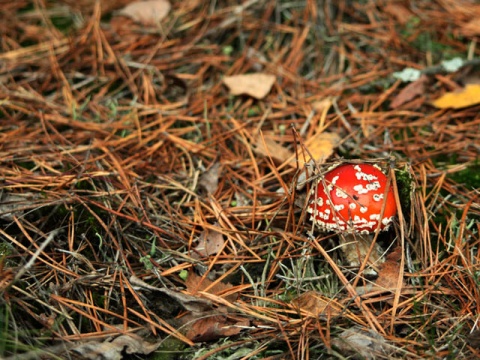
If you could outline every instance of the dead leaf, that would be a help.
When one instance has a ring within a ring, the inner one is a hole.
[[[391,252],[387,255],[385,261],[379,265],[377,275],[379,276],[375,280],[364,286],[357,287],[356,290],[359,295],[369,295],[387,292],[392,292],[397,290],[398,280],[401,273],[400,262],[402,254],[402,248],[398,246]],[[401,288],[403,289],[404,284],[402,277]]]
[[[261,99],[265,97],[270,91],[275,81],[275,76],[273,75],[262,73],[254,73],[252,74],[246,74],[230,76],[225,76],[223,80],[224,84],[228,87],[232,95],[239,95],[244,94],[248,95],[257,99]]]
[[[161,345],[162,340],[152,343],[144,340],[141,336],[134,334],[129,334],[127,335],[122,335],[111,341],[106,340],[102,342],[94,341],[90,341],[75,347],[72,350],[82,356],[82,358],[92,360],[119,360],[123,359],[123,353],[130,354],[147,355],[156,350]]]
[[[213,341],[223,337],[238,335],[245,327],[250,325],[250,320],[243,318],[224,315],[212,315],[214,316],[203,317],[198,319],[188,326],[188,330],[185,335],[189,339],[195,342]]]
[[[451,108],[455,109],[459,109],[475,105],[480,104],[480,85],[474,84],[467,84],[466,87],[459,91],[450,92],[446,93],[442,96],[433,102],[434,106],[441,109]]]
[[[419,79],[409,84],[399,92],[399,93],[392,101],[389,108],[395,109],[421,95],[425,93],[425,86],[427,82],[428,78],[426,75],[422,75]]]
[[[246,206],[251,203],[250,202],[249,198],[243,193],[239,191],[236,191],[234,195],[236,204],[235,206],[237,207],[241,207]]]
[[[400,262],[402,254],[402,248],[398,245],[392,252],[388,254],[384,263],[379,266],[378,278],[375,280],[375,284],[379,287],[385,289],[396,289],[397,287],[398,279],[400,275]]]
[[[263,54],[263,53],[252,47],[248,47],[246,51],[246,57],[254,70],[257,71],[261,71],[268,62],[268,60]]]
[[[319,164],[324,163],[332,154],[334,150],[340,142],[340,136],[335,133],[322,132],[317,134],[310,138],[305,141],[305,146],[309,151],[315,161]],[[298,156],[298,165],[300,168],[302,167],[311,160],[310,156],[308,153],[304,156]],[[297,163],[295,157],[293,157],[288,161],[292,167],[296,167]]]
[[[140,1],[129,4],[119,11],[118,14],[124,16],[131,18],[133,20],[146,26],[156,26],[167,16],[171,9],[171,5],[169,1],[165,0],[148,0],[146,1]]]
[[[382,335],[370,329],[364,330],[358,326],[354,326],[344,331],[332,340],[332,344],[345,354],[353,354],[363,359],[371,359],[386,358],[391,355],[388,351],[391,347]]]
[[[14,274],[13,270],[10,268],[6,268],[5,265],[5,254],[0,254],[1,255],[0,260],[0,294],[2,294],[12,283],[15,277]]]
[[[207,190],[207,193],[212,194],[217,190],[221,171],[221,163],[217,162],[201,175],[199,181],[199,185],[203,187]]]
[[[24,209],[29,205],[29,201],[38,197],[31,193],[18,194],[4,193],[0,195],[0,219],[8,221],[12,221],[14,216],[20,216],[24,213]]]
[[[473,330],[467,337],[467,341],[470,346],[476,349],[480,349],[480,329],[475,329],[477,330]]]
[[[343,310],[342,306],[335,302],[335,300],[326,297],[314,291],[308,291],[295,299],[291,301],[293,305],[300,310],[305,311],[309,313],[314,317],[325,316],[335,316],[340,314]]]
[[[234,302],[237,298],[238,294],[236,293],[225,295],[224,294],[230,291],[233,287],[233,285],[219,281],[214,282],[208,279],[197,275],[192,271],[190,271],[186,280],[185,283],[187,289],[193,296],[199,292],[203,291],[223,298],[230,302]]]
[[[175,301],[186,310],[195,313],[203,313],[209,311],[213,309],[213,304],[209,300],[195,296],[190,295],[179,292],[166,288],[161,288],[155,287],[146,283],[137,277],[132,275],[129,280],[132,285],[136,287],[142,288],[146,290],[153,291],[157,291],[168,296],[171,300],[169,301]]]
[[[268,138],[257,137],[256,146],[254,150],[258,155],[269,156],[277,163],[282,165],[285,161],[292,167],[296,168],[297,164],[301,169],[308,161],[309,163],[311,159],[309,154],[305,152],[305,156],[302,155],[298,156],[291,151],[275,141]],[[332,154],[334,150],[338,145],[340,141],[339,134],[323,132],[315,135],[306,141],[305,140],[305,145],[315,161],[319,164],[324,163]]]
[[[312,105],[313,108],[316,112],[321,113],[330,109],[333,103],[332,98],[333,97],[327,97],[323,99],[318,101],[313,102]]]
[[[198,239],[198,245],[194,248],[194,252],[192,254],[192,258],[197,259],[197,260],[202,257],[206,257],[217,254],[223,248],[225,241],[222,233],[213,229],[205,229],[200,235]],[[219,224],[215,223],[214,226]]]
[[[267,157],[267,156],[271,157],[273,161],[279,164],[283,163],[293,156],[293,154],[291,151],[272,139],[266,137],[258,136],[257,139],[254,150],[258,154]]]

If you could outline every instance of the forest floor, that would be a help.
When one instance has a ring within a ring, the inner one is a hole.
[[[0,357],[7,359],[310,359],[354,358],[377,359],[470,359],[480,357],[480,228],[480,47],[480,6],[472,0],[277,1],[273,0],[175,1],[158,0],[133,4],[132,0],[20,1],[1,2],[0,24]],[[378,276],[368,277],[346,261],[336,234],[314,230],[306,211],[309,189],[317,185],[328,166],[346,162],[376,162],[389,177],[399,211],[390,230],[377,234],[387,260],[375,268]]]

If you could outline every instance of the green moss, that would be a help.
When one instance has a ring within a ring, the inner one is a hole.
[[[463,170],[448,175],[448,177],[458,183],[463,185],[467,188],[471,189],[472,188],[480,188],[480,164],[476,164],[470,166]]]
[[[155,353],[151,356],[150,360],[169,360],[178,359],[180,354],[182,353],[185,348],[185,343],[177,339],[172,337],[167,337],[162,343]]]
[[[428,52],[432,54],[434,62],[439,62],[446,59],[451,59],[455,57],[464,57],[464,54],[460,53],[453,47],[442,42],[442,39],[438,39],[438,35],[434,32],[425,31],[425,25],[419,17],[412,16],[404,26],[399,31],[400,36],[411,45],[410,46],[423,53],[427,53]],[[455,38],[455,36],[446,29],[446,34],[442,35],[451,38]]]
[[[75,22],[73,17],[71,16],[55,16],[50,19],[53,25],[59,30],[63,33],[68,33],[73,30],[75,29]]]
[[[398,190],[401,204],[403,209],[409,209],[411,204],[411,197],[414,186],[410,171],[407,169],[397,169],[395,175],[396,177]]]

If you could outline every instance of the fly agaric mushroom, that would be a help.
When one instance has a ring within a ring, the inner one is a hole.
[[[340,244],[348,262],[352,266],[359,266],[369,253],[372,242],[372,236],[377,228],[381,231],[388,229],[396,214],[397,210],[394,194],[391,185],[387,190],[388,178],[377,165],[365,164],[343,164],[327,171],[322,178],[312,188],[307,207],[307,211],[310,215],[310,220],[323,231],[330,231],[339,234]],[[369,257],[370,263],[382,263],[382,248],[375,243]]]

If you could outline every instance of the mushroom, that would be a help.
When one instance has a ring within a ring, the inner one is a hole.
[[[388,178],[377,165],[365,164],[349,164],[340,165],[328,170],[320,180],[312,187],[307,206],[307,211],[310,215],[310,220],[322,231],[328,231],[338,233],[341,247],[349,264],[357,267],[363,262],[370,250],[374,234],[377,228],[381,231],[387,230],[393,221],[397,212],[396,204],[392,186],[387,187],[388,183]],[[379,245],[375,243],[369,257],[369,264],[378,264],[384,262],[382,255],[383,251]]]

